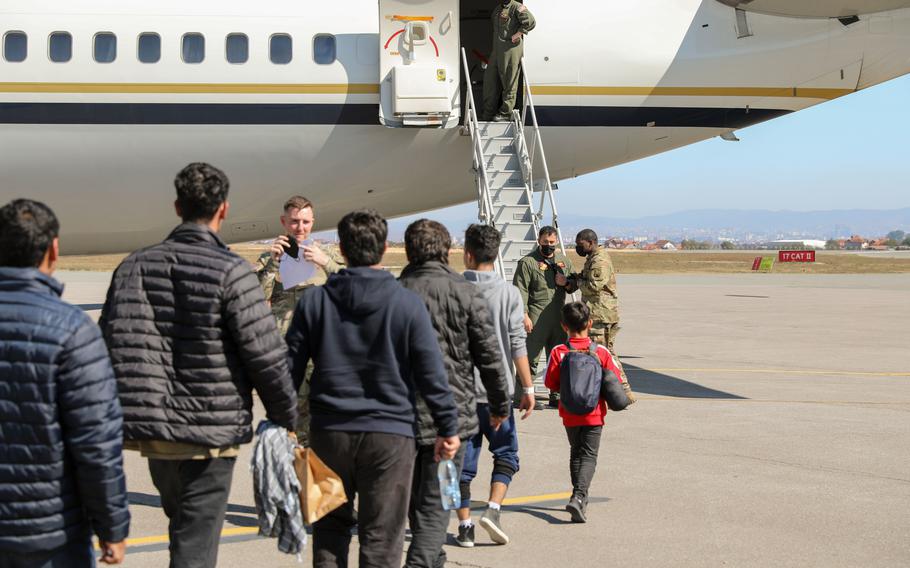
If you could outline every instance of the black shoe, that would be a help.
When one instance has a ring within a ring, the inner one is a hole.
[[[511,121],[511,116],[502,114],[498,114],[493,118],[493,122],[507,122]]]
[[[573,496],[566,506],[566,511],[570,513],[572,522],[577,523],[586,523],[586,507],[584,502],[577,496]]]
[[[549,400],[548,404],[549,408],[552,408],[557,409],[559,406],[559,396],[560,395],[551,393],[549,396]]]
[[[465,526],[459,525],[458,530],[458,534],[456,538],[456,542],[460,547],[471,548],[475,546],[475,527],[473,524],[469,526]]]
[[[501,511],[489,508],[484,513],[478,524],[487,531],[491,539],[497,544],[504,545],[509,543],[509,537],[503,530],[501,526],[500,519]]]

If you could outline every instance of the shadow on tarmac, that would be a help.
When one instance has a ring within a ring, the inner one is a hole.
[[[745,400],[745,397],[726,392],[713,389],[682,379],[628,364],[622,365],[628,376],[634,392],[662,396],[681,398],[710,399],[728,399]],[[622,357],[623,361],[629,358]]]
[[[91,311],[100,310],[103,308],[103,304],[77,304],[76,307],[85,311]]]

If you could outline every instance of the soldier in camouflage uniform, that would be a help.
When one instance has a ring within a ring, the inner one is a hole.
[[[534,29],[536,22],[530,11],[520,2],[514,0],[498,1],[491,14],[493,29],[493,50],[484,77],[484,100],[482,120],[511,120],[511,114],[516,102],[523,48],[524,36]]]
[[[277,321],[282,337],[286,334],[298,301],[303,291],[312,286],[324,284],[330,274],[337,272],[342,268],[343,260],[335,251],[328,250],[317,244],[306,246],[300,246],[299,258],[312,263],[320,268],[311,279],[289,290],[284,289],[279,276],[280,263],[292,237],[300,244],[309,238],[314,222],[314,213],[312,203],[304,197],[296,196],[286,201],[283,214],[280,219],[287,234],[280,236],[273,242],[269,251],[260,256],[257,262],[256,271],[265,296]],[[307,376],[299,391],[298,404],[299,415],[297,429],[298,440],[303,446],[308,446],[309,419],[309,378],[312,372],[312,367],[308,367]]]
[[[525,320],[525,327],[528,334],[527,342],[528,354],[532,375],[536,376],[539,357],[544,349],[548,359],[552,348],[567,341],[567,336],[561,325],[561,311],[566,299],[566,286],[569,278],[575,271],[569,259],[557,251],[558,233],[553,227],[544,227],[539,232],[538,247],[529,255],[520,260],[513,279],[513,284],[519,289],[526,309]],[[550,405],[554,407],[558,404],[558,393],[550,393]],[[521,392],[521,386],[517,386],[516,392]]]
[[[598,237],[593,230],[587,229],[577,234],[576,241],[576,252],[586,260],[581,273],[569,279],[568,290],[572,293],[581,290],[582,300],[590,309],[593,324],[588,336],[597,343],[606,346],[613,356],[621,372],[625,390],[634,403],[634,397],[629,386],[628,380],[614,347],[616,337],[620,329],[619,304],[615,272],[609,253],[598,244]]]

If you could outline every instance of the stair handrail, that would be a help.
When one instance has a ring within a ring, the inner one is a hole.
[[[475,166],[475,172],[481,173],[477,176],[479,193],[478,200],[480,212],[479,218],[483,222],[495,228],[496,224],[493,215],[493,205],[489,190],[490,185],[486,170],[485,158],[480,135],[478,117],[473,95],[473,88],[466,50],[462,47],[461,51],[467,91],[465,99],[467,104],[465,112],[465,121],[472,140],[473,161]],[[497,252],[496,267],[500,275],[505,276],[505,267],[500,248]]]
[[[540,206],[536,215],[538,220],[542,219],[545,206],[545,200],[548,199],[552,213],[553,226],[556,230],[562,255],[566,255],[566,251],[561,230],[558,219],[558,212],[544,147],[532,95],[531,83],[524,57],[521,61],[521,69],[524,75],[523,88],[524,100],[522,113],[520,118],[522,129],[527,122],[528,110],[531,118],[531,126],[534,133],[534,140],[532,145],[529,149],[532,171],[530,187],[533,193],[533,165],[535,161],[536,151],[539,147],[545,184],[544,195],[541,196]]]

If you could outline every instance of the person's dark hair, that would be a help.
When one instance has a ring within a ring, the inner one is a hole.
[[[229,180],[222,171],[206,163],[191,163],[177,174],[174,184],[177,191],[177,202],[184,222],[194,222],[207,221],[212,219],[220,206],[227,200],[229,189]]]
[[[408,261],[413,264],[421,264],[432,261],[438,261],[447,264],[449,251],[451,247],[451,237],[447,229],[438,222],[426,219],[421,219],[414,222],[405,230],[405,244]]]
[[[0,208],[0,266],[20,268],[37,268],[41,263],[48,249],[59,234],[59,222],[53,211],[43,203],[27,199],[17,199]]]
[[[562,322],[571,332],[579,333],[587,329],[589,321],[591,320],[591,314],[589,309],[583,302],[571,302],[563,306],[562,311]]]
[[[549,226],[544,226],[539,229],[538,235],[538,239],[539,239],[545,236],[555,235],[558,233],[556,228]]]
[[[598,236],[594,230],[590,229],[584,229],[578,233],[576,237],[576,241],[582,240],[580,241],[592,242],[596,244],[598,241]]]
[[[377,266],[382,260],[385,249],[388,232],[388,225],[386,220],[376,211],[372,209],[362,209],[350,213],[343,217],[338,224],[337,228],[341,249],[349,267]]]
[[[498,258],[499,249],[501,242],[501,233],[496,229],[489,225],[472,224],[466,231],[465,236],[465,249],[471,253],[476,261],[481,264],[485,264],[493,262]]]

